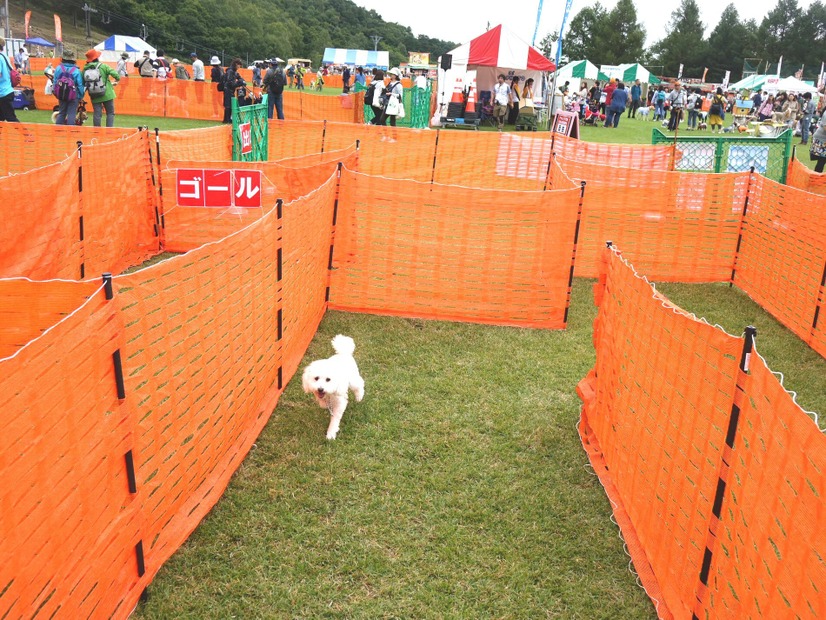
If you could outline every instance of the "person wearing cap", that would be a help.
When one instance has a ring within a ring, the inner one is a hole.
[[[185,66],[179,59],[175,58],[172,62],[172,64],[175,70],[175,78],[179,80],[190,80],[190,76]]]
[[[0,36],[0,68],[0,121],[13,122],[19,122],[16,116],[13,105],[14,95],[14,89],[11,82],[11,67],[4,53],[5,43],[5,39]]]
[[[274,108],[279,120],[284,120],[283,105],[283,91],[287,81],[285,73],[283,69],[280,65],[284,61],[277,56],[270,61],[270,66],[265,75],[263,81],[263,85],[268,95],[268,118],[272,120]]]
[[[189,55],[192,61],[192,77],[193,81],[200,82],[205,82],[205,77],[204,64],[202,60],[200,60],[195,52],[193,52]]]
[[[72,50],[64,49],[62,56],[61,63],[57,66],[54,76],[54,82],[57,88],[60,84],[61,75],[67,74],[71,77],[75,85],[76,97],[70,100],[59,100],[58,113],[56,119],[56,124],[61,125],[75,125],[78,105],[80,100],[85,96],[85,87],[82,74],[75,62],[75,55]]]
[[[116,67],[116,71],[119,76],[124,77],[128,77],[128,72],[127,61],[129,57],[128,53],[123,52],[120,58],[117,63]]]
[[[107,65],[99,61],[100,51],[91,49],[86,52],[87,61],[83,69],[84,84],[91,100],[93,108],[93,124],[96,128],[101,126],[102,112],[105,108],[106,114],[106,127],[114,127],[115,110],[114,106],[115,92],[110,78],[114,79],[115,86],[119,83],[120,75]],[[95,79],[98,75],[104,86],[104,93],[95,93]],[[95,77],[90,79],[91,75]]]
[[[155,74],[155,66],[150,56],[149,50],[145,50],[143,53],[143,57],[134,63],[134,67],[138,69],[140,77],[145,78],[152,78]]]
[[[382,112],[382,116],[377,124],[383,126],[387,124],[388,120],[392,127],[396,127],[396,124],[398,112],[394,113],[387,112],[389,110],[398,109],[396,104],[403,104],[403,87],[401,83],[401,73],[399,69],[394,67],[389,70],[390,82],[385,89],[385,93],[387,97],[387,102],[384,107]],[[389,141],[395,141],[392,137]],[[394,99],[396,103],[391,103]]]
[[[668,126],[668,131],[676,131],[682,118],[683,109],[686,104],[686,94],[682,87],[681,82],[676,81],[671,92],[668,94],[667,99],[670,105],[671,113]]]

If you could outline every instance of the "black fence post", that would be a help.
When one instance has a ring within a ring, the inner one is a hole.
[[[332,220],[329,252],[328,265],[328,276],[325,294],[325,303],[329,302],[330,298],[331,279],[333,266],[335,231],[337,222],[337,215],[339,202],[342,172],[343,166],[342,162],[337,163],[337,174],[336,187]]]
[[[699,573],[699,583],[695,591],[696,600],[692,620],[699,620],[704,598],[701,593],[708,585],[716,538],[717,522],[721,517],[730,464],[726,459],[727,455],[731,459],[731,453],[734,449],[737,430],[741,411],[739,403],[746,395],[738,373],[735,386],[735,392],[732,402],[729,420],[725,438],[726,447],[721,455],[720,467],[715,495],[712,508],[712,514],[709,518],[707,541]],[[749,326],[744,329],[744,340],[738,369],[744,374],[749,372],[751,357],[753,353],[757,328]],[[744,393],[742,398],[739,393]]]
[[[77,141],[78,179],[78,184],[79,202],[81,210],[78,223],[79,227],[78,231],[79,235],[79,239],[81,246],[81,260],[79,268],[81,281],[85,278],[85,261],[84,242],[85,238],[83,208],[83,180],[82,157],[82,141]]]
[[[321,148],[320,152],[323,153],[325,152],[326,135],[327,125],[327,121],[326,118],[323,122],[322,137],[321,144]]]
[[[567,295],[563,321],[566,326],[567,324],[571,299],[575,265],[577,252],[577,248],[581,221],[586,183],[586,181],[581,181],[581,187],[578,207],[577,218],[574,231],[573,245],[571,263],[569,275]]]
[[[743,229],[746,224],[746,220],[748,212],[750,194],[755,171],[754,165],[750,168],[749,179],[746,190],[746,196],[744,202],[744,206],[741,215],[741,220],[738,233],[738,237],[729,285],[731,289],[734,282],[743,236]]]
[[[434,147],[432,166],[431,181],[432,186],[435,182],[435,175],[437,164],[437,160],[438,148],[440,136],[440,130],[438,127],[436,130],[436,137]]]
[[[283,337],[283,249],[283,200],[279,198],[276,203],[277,229],[277,244],[278,244],[276,256],[277,272],[277,287],[278,293],[277,306],[277,341],[281,341]],[[279,390],[283,389],[283,364],[279,363],[277,374],[277,387]]]

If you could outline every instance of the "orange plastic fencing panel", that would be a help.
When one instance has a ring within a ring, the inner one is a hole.
[[[137,129],[121,128],[97,128],[90,126],[60,126],[48,124],[26,123],[0,123],[0,177],[8,174],[26,172],[36,168],[52,164],[74,155],[79,140],[85,145],[114,141],[137,132]]]
[[[324,120],[355,123],[363,123],[363,102],[364,96],[363,92],[353,93],[347,95],[329,96],[301,91],[284,90],[282,99],[284,115],[287,120],[298,120],[313,121]]]
[[[318,153],[324,151],[326,123],[322,121],[303,121],[270,119],[268,126],[268,160],[274,160],[303,155],[310,153]],[[350,141],[346,146],[354,142]]]
[[[21,276],[44,280],[53,278],[80,279],[84,260],[83,245],[81,238],[81,211],[79,199],[78,168],[77,157],[73,156],[60,162],[22,174],[0,178],[0,200],[4,206],[4,217],[0,219],[0,277]],[[0,128],[14,124],[0,122]]]
[[[435,182],[473,187],[522,190],[541,190],[545,188],[551,151],[549,141],[541,138],[504,133],[485,132],[481,133],[445,130],[440,130],[438,145],[435,155]]]
[[[274,162],[199,162],[171,161],[160,177],[166,190],[163,205],[164,247],[170,251],[187,251],[208,242],[215,241],[247,226],[274,207],[278,199],[289,201],[313,192],[336,173],[338,162],[357,165],[357,154],[354,149]],[[261,172],[261,208],[247,208],[223,204],[216,207],[187,206],[178,202],[178,177],[191,176],[187,171],[199,171],[224,171],[220,176],[214,177],[217,185],[223,180],[228,187],[233,185],[233,170],[256,170]]]
[[[371,313],[531,327],[561,328],[565,326],[574,238],[579,202],[578,189],[528,193],[471,189],[368,176],[344,170],[342,174],[333,256],[330,308]]]
[[[359,139],[360,157],[360,170],[367,174],[410,179],[430,182],[433,177],[434,157],[438,132],[421,129],[383,127],[363,124],[327,123],[325,138],[325,148],[344,148]]]
[[[694,282],[729,281],[736,251],[750,177],[749,173],[731,174],[697,174],[587,164],[558,157],[562,169],[576,181],[586,180],[582,228],[577,252],[576,275],[582,277],[595,277],[600,253],[606,241],[611,240],[623,248],[624,255],[633,262],[636,268],[652,280]]]
[[[32,303],[44,305],[33,313],[38,318],[67,312],[69,296],[90,298],[79,301],[71,313],[11,357],[0,359],[0,397],[3,431],[0,435],[0,488],[2,492],[0,518],[0,616],[8,618],[51,617],[128,617],[140,594],[136,549],[142,528],[139,497],[129,491],[125,456],[134,446],[134,420],[127,403],[118,399],[113,354],[122,347],[122,333],[114,302],[106,299],[99,283],[49,283],[38,283],[39,294]],[[2,296],[9,284],[0,285]]]
[[[752,188],[740,247],[732,280],[753,299],[822,355],[826,355],[822,338],[816,338],[813,329],[818,308],[823,306],[823,280],[826,273],[826,220],[824,214],[826,207],[826,197],[782,185],[756,174],[756,180]],[[818,316],[818,322],[826,319]]]
[[[160,151],[161,165],[168,161],[175,160],[204,161],[232,161],[232,125],[221,125],[213,127],[185,130],[166,131],[160,132]]]
[[[14,279],[0,279],[0,359],[10,356],[82,305],[98,285],[83,285],[73,281],[32,281],[27,279],[18,278]]]
[[[128,275],[115,277],[114,285],[125,327],[123,355],[126,400],[136,409],[135,463],[144,519],[141,530],[147,575],[149,581],[215,504],[268,419],[280,394],[281,345],[278,330],[281,289],[278,257],[281,246],[281,221],[274,209],[269,214],[227,238]]]
[[[796,157],[790,158],[786,181],[787,185],[810,192],[821,195],[826,195],[826,175],[816,173],[801,163]]]
[[[800,408],[759,356],[752,355],[742,400],[734,450],[724,496],[720,520],[716,528],[716,543],[710,566],[708,589],[702,601],[700,618],[803,618],[816,619],[826,617],[826,599],[823,588],[826,583],[826,529],[822,526],[826,521],[826,437],[811,418]]]
[[[283,318],[284,334],[283,355],[285,376],[293,376],[326,310],[327,288],[330,284],[330,274],[329,265],[333,217],[335,205],[337,178],[333,175],[313,193],[284,205],[283,284],[284,313]]]
[[[586,450],[612,502],[615,516],[643,585],[656,604],[659,618],[690,618],[708,534],[708,527],[735,390],[742,341],[683,313],[658,294],[617,254],[612,251],[606,267],[607,279],[595,326],[594,342],[597,356],[595,369],[577,388],[584,401],[580,430]]]
[[[149,134],[143,131],[119,141],[82,147],[81,162],[83,174],[81,197],[84,232],[83,250],[86,277],[98,277],[102,272],[118,273],[130,266],[139,264],[160,251],[159,223],[156,210],[157,202],[148,151],[155,145],[150,143]]]
[[[551,134],[548,138],[553,144],[553,149],[556,154],[568,160],[572,160],[595,164],[602,164],[614,167],[637,168],[649,170],[672,170],[675,162],[675,151],[674,146],[659,146],[649,145],[588,142],[556,134]]]

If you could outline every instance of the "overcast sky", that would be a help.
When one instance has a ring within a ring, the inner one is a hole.
[[[387,0],[353,0],[357,5],[377,11],[386,21],[396,22],[410,27],[415,35],[422,35],[462,43],[484,33],[488,22],[493,26],[503,23],[524,40],[531,44],[535,27],[539,0],[507,0],[495,2],[474,2],[435,0],[419,0],[412,2],[391,2]],[[671,18],[671,12],[680,5],[676,0],[634,0],[639,18],[647,34],[646,45],[649,46],[662,37]],[[564,0],[544,0],[536,44],[549,32],[559,30],[565,5]],[[732,0],[742,19],[755,19],[759,25],[763,17],[777,5],[777,0]],[[725,0],[697,0],[707,35],[716,26],[723,11],[729,2]],[[596,3],[588,0],[574,0],[567,23],[583,8]],[[610,11],[616,4],[616,0],[603,0],[601,4]],[[798,0],[799,6],[805,10],[811,5],[812,0]]]

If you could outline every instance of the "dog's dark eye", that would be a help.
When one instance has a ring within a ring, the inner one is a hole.
[[[330,382],[330,378],[326,378],[326,382]]]
[[[319,379],[318,375],[317,377],[314,378],[315,381],[318,381]]]

